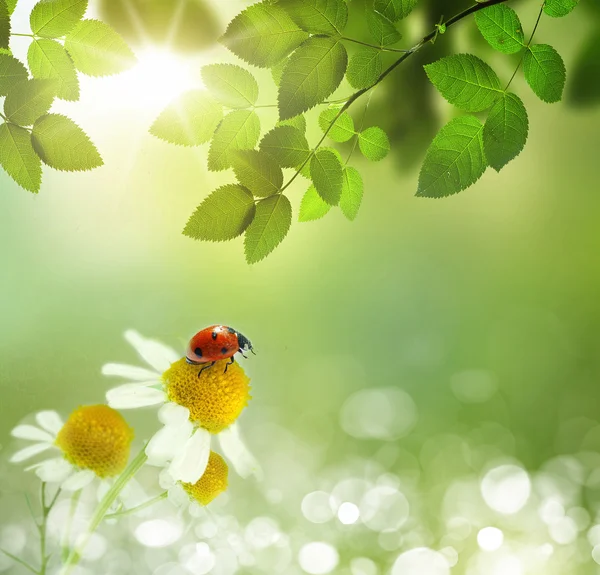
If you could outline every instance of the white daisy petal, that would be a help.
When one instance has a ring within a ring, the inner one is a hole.
[[[242,477],[246,478],[253,474],[259,479],[262,478],[262,470],[257,461],[244,443],[241,438],[237,424],[233,424],[228,428],[218,434],[219,443],[224,455],[232,464],[237,473]]]
[[[45,443],[38,443],[17,451],[9,460],[13,463],[18,463],[26,460],[52,447],[52,444],[44,442]]]
[[[84,488],[92,482],[96,476],[94,472],[90,470],[83,470],[78,472],[77,472],[63,482],[62,487],[63,491],[77,491]]]
[[[169,468],[169,472],[175,480],[190,483],[196,483],[204,473],[206,469],[210,453],[211,434],[203,428],[198,428],[194,434],[189,438],[184,448],[173,460]]]
[[[160,373],[159,373],[140,367],[123,364],[113,363],[102,365],[102,374],[108,376],[117,376],[135,381],[140,381],[155,380],[159,379]]]
[[[37,413],[35,417],[38,424],[44,429],[55,436],[59,433],[64,424],[59,414],[55,411],[51,410],[43,411]]]
[[[165,402],[166,396],[164,392],[160,390],[138,384],[126,384],[110,389],[106,394],[106,399],[109,406],[116,409],[128,409],[156,405]]]
[[[181,485],[175,484],[172,488],[168,489],[168,501],[172,503],[176,507],[182,507],[190,503],[190,498]]]
[[[142,336],[135,330],[129,330],[125,332],[125,338],[136,350],[143,359],[150,365],[161,373],[169,369],[170,365],[181,357],[171,348],[159,342],[153,340],[147,339]]]
[[[160,487],[164,490],[168,490],[173,488],[176,484],[176,483],[169,473],[167,469],[162,469],[159,474],[158,481]]]
[[[189,420],[189,409],[172,402],[168,402],[159,409],[158,416],[159,421],[165,425],[181,425]]]
[[[36,441],[53,442],[55,438],[47,432],[37,427],[30,425],[17,425],[11,432],[11,436],[18,438],[31,440]]]
[[[60,457],[46,460],[37,466],[35,473],[43,482],[61,482],[67,479],[68,476],[72,473],[73,469],[72,465],[67,462],[64,458]]]
[[[178,454],[185,446],[193,431],[193,427],[189,420],[185,420],[182,425],[177,426],[173,425],[167,425],[162,428],[151,438],[146,447],[147,464],[156,466],[163,466],[169,461],[175,458]]]

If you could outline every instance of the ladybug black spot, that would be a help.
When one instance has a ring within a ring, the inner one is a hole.
[[[199,348],[195,348],[194,352],[198,357],[202,357],[202,350]]]
[[[223,347],[221,350],[221,354],[225,355],[228,351],[228,348],[227,347]]]

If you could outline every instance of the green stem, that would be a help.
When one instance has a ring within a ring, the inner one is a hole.
[[[39,572],[32,566],[28,563],[16,556],[9,552],[5,550],[0,548],[0,552],[2,553],[17,563],[23,566],[34,574],[39,575]]]
[[[59,575],[68,575],[78,563],[90,537],[95,531],[106,515],[111,506],[123,489],[145,463],[147,459],[144,446],[141,450],[116,480],[115,482],[99,503],[91,519],[86,532],[80,542],[71,551]]]
[[[110,514],[105,515],[104,519],[111,519],[129,515],[137,512],[151,506],[160,501],[166,499],[168,495],[167,490],[157,496],[139,505],[132,508]]]
[[[525,50],[522,54],[518,64],[515,70],[506,86],[504,90],[506,92],[510,86],[522,64],[525,56],[526,52],[529,48],[539,25],[543,12],[545,2],[543,2],[538,15],[536,22],[529,40],[525,46]]]
[[[349,162],[355,150],[359,140],[359,135],[362,131],[364,126],[365,121],[367,112],[373,95],[375,92],[375,88],[370,94],[364,109],[359,128],[355,135],[353,139],[353,143],[349,154],[344,165],[348,165]]]
[[[401,53],[405,53],[410,51],[405,49],[399,49],[389,48],[368,43],[348,37],[342,36],[341,40],[345,40],[347,41],[365,46],[376,49],[383,52]]]
[[[11,33],[11,36],[15,36],[26,37],[36,38],[37,37],[33,34],[19,33]]]

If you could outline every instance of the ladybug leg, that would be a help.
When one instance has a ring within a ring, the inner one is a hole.
[[[212,361],[214,362],[208,363],[199,371],[198,376],[199,378],[203,371],[215,365],[216,361]]]
[[[231,355],[230,361],[226,364],[225,368],[224,373],[226,373],[229,366],[235,362],[235,358],[232,356]]]
[[[239,351],[238,354],[239,352],[242,356],[243,357],[246,359],[248,358],[247,356],[242,353],[244,352]]]

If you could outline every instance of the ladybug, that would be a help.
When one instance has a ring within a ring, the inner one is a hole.
[[[234,363],[234,357],[235,353],[240,353],[245,358],[244,352],[250,351],[255,354],[252,344],[246,337],[236,330],[230,327],[222,325],[214,325],[201,330],[192,337],[187,348],[186,359],[187,363],[195,365],[206,364],[199,372],[198,376],[206,369],[212,366],[219,360],[231,358],[224,368],[226,373],[228,366]]]

